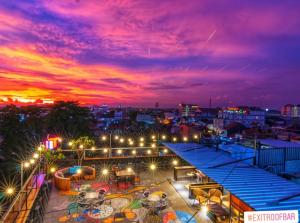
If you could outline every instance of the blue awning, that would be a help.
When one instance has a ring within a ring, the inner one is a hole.
[[[224,151],[216,151],[215,149],[204,147],[202,145],[194,143],[164,143],[164,145],[176,153],[180,157],[194,166],[216,182],[224,186],[224,188],[256,210],[300,210],[300,196],[296,196],[292,198],[279,202],[282,199],[300,193],[300,185],[297,184],[258,168],[254,167],[242,162],[237,162]]]

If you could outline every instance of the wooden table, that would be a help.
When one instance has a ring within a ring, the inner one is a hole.
[[[195,171],[196,169],[196,167],[192,166],[177,166],[175,167],[174,168],[174,180],[177,181],[178,179],[178,172],[181,171],[188,171],[186,170]]]
[[[212,203],[207,205],[208,209],[212,211],[216,216],[217,217],[224,219],[225,218],[228,216],[228,212],[220,205],[215,203]]]
[[[125,170],[119,170],[121,171],[116,171],[116,176],[119,177],[126,177],[135,176],[135,173],[132,169],[131,171]]]

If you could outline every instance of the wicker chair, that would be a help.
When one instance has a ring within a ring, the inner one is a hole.
[[[208,195],[209,201],[214,202],[220,204],[221,204],[222,200],[222,192],[218,189],[210,189],[208,193]]]
[[[208,198],[207,196],[208,196],[206,192],[203,190],[199,188],[194,188],[193,190],[192,188],[192,193],[195,199],[193,203],[193,205],[196,199],[199,203],[200,204],[205,204],[207,202]]]

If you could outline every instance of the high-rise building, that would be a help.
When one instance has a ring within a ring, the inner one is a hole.
[[[200,113],[201,111],[199,106],[194,104],[187,104],[181,103],[178,108],[179,110],[179,114],[183,117],[193,117]]]
[[[282,106],[281,114],[286,117],[290,117],[295,118],[300,117],[300,105],[299,105],[288,104],[283,107]]]

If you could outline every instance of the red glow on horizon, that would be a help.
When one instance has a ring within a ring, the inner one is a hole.
[[[54,104],[54,100],[48,99],[36,99],[21,97],[0,97],[0,104],[9,105],[7,104],[24,105],[41,105]]]

